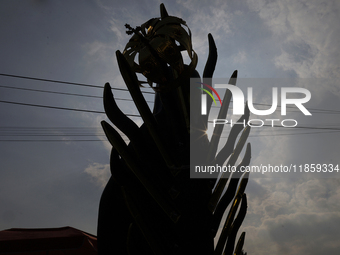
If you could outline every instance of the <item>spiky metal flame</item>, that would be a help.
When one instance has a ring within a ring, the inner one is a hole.
[[[232,176],[225,194],[222,193],[230,176],[215,177],[211,179],[191,179],[189,174],[190,156],[190,135],[197,139],[197,144],[204,144],[208,151],[202,151],[202,155],[208,155],[205,162],[218,162],[222,165],[229,158],[228,165],[234,165],[249,135],[249,129],[235,124],[223,149],[217,153],[217,148],[222,130],[217,127],[210,142],[205,132],[208,121],[207,116],[198,117],[198,129],[193,129],[189,122],[190,108],[189,102],[190,86],[190,77],[200,77],[196,70],[197,56],[191,45],[191,34],[184,29],[185,22],[178,18],[169,16],[163,4],[161,4],[161,18],[152,19],[135,29],[127,25],[128,31],[132,36],[123,53],[116,52],[117,59],[120,71],[144,122],[140,128],[120,110],[116,104],[109,83],[105,84],[104,93],[104,108],[109,120],[129,138],[130,144],[126,144],[115,128],[103,120],[102,125],[109,142],[113,145],[110,162],[112,175],[102,195],[100,203],[98,222],[98,242],[99,254],[208,254],[243,254],[242,249],[246,233],[242,233],[235,249],[236,236],[247,210],[247,198],[244,192],[248,179],[248,173],[242,177],[238,172]],[[149,84],[156,90],[155,105],[152,113],[140,90],[141,81],[136,77],[138,72],[144,74]],[[203,80],[212,77],[217,59],[217,51],[213,38],[209,33],[209,55],[203,74]],[[227,90],[220,113],[221,118],[226,115],[231,96]],[[250,164],[250,144],[248,144],[243,160],[238,167]],[[184,65],[181,53],[185,49],[191,60],[190,65]],[[214,239],[220,224],[224,224],[216,247],[214,247]],[[221,222],[223,214],[230,203],[231,207],[225,222]],[[235,85],[237,76],[236,70],[229,83]],[[246,109],[243,119],[249,119],[249,110]],[[237,136],[243,130],[242,135],[236,144]],[[212,101],[208,99],[208,113]],[[134,62],[138,52],[139,63]]]

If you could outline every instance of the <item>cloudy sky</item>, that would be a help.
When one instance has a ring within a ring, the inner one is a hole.
[[[83,1],[15,0],[5,0],[0,3],[0,209],[0,230],[11,228],[35,228],[71,226],[95,234],[99,199],[109,175],[109,160],[110,146],[100,129],[100,121],[105,119],[101,98],[104,82],[110,82],[112,87],[125,89],[115,58],[115,51],[124,49],[129,37],[125,32],[124,24],[128,23],[134,27],[153,17],[159,17],[159,1],[117,1],[93,0]],[[271,104],[271,87],[293,86],[307,88],[311,93],[311,100],[305,105],[313,116],[305,116],[297,109],[290,109],[285,117],[278,112],[274,116],[279,119],[297,119],[299,128],[294,129],[274,128],[253,128],[248,139],[252,146],[252,165],[269,164],[275,165],[306,164],[339,164],[340,98],[340,58],[339,54],[340,36],[340,2],[336,0],[291,0],[199,1],[190,0],[186,1],[163,1],[169,14],[183,18],[191,29],[194,49],[199,57],[197,70],[202,73],[207,56],[207,34],[211,33],[215,39],[219,54],[215,77],[228,78],[236,68],[239,72],[239,85],[245,94],[250,81],[254,89],[254,103]],[[241,231],[246,231],[245,250],[250,254],[339,254],[340,200],[340,174],[334,174],[252,175],[246,190],[248,197],[248,212]],[[128,100],[119,100],[119,105],[126,114],[138,114],[128,93],[123,90],[113,90],[116,98]],[[144,93],[147,100],[153,101],[152,94]],[[73,84],[51,82],[46,80],[69,82]],[[140,118],[131,117],[140,125]]]

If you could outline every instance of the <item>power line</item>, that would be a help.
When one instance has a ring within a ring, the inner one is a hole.
[[[47,108],[54,109],[65,110],[76,111],[85,112],[96,113],[105,114],[105,112],[101,111],[88,110],[78,109],[71,108],[57,107],[53,106],[41,105],[25,103],[16,102],[6,101],[0,100],[1,103],[13,104],[18,105],[31,106],[36,107]]]
[[[32,80],[48,82],[58,83],[72,85],[82,86],[89,87],[99,88],[103,89],[103,86],[94,85],[90,84],[78,83],[63,81],[57,80],[47,79],[32,77],[16,75],[0,73],[1,76],[3,76],[15,78],[27,79]],[[117,89],[120,90],[127,90],[125,89]]]
[[[31,139],[33,140],[0,140],[0,142],[109,142],[106,140],[102,140],[96,139],[98,140],[93,139],[85,140],[70,140],[72,139],[68,140],[42,140],[44,139],[40,140],[35,140]]]
[[[339,114],[340,112],[339,110],[335,110],[323,109],[312,108],[308,107],[308,110],[319,111],[330,113]],[[270,107],[273,105],[258,103],[252,103],[255,105],[271,106]],[[285,106],[288,108],[295,108],[297,107],[291,106]],[[277,107],[281,107],[279,104]],[[318,112],[313,112],[316,113]]]
[[[39,81],[48,82],[59,83],[64,84],[71,85],[88,87],[97,88],[103,89],[105,87],[91,84],[79,83],[64,81],[58,80],[46,79],[34,77],[25,76],[8,74],[0,73],[0,76],[4,76],[8,77],[26,79]],[[119,88],[111,87],[113,90],[128,91],[128,89]],[[142,91],[142,93],[156,94],[154,92]]]
[[[75,142],[79,141],[84,142],[101,141],[105,141],[107,140],[95,139],[72,139],[71,137],[78,137],[97,136],[95,137],[106,136],[102,133],[98,134],[92,134],[87,132],[91,130],[97,130],[101,127],[0,127],[0,137],[4,136],[11,137],[19,137],[17,136],[26,137],[54,137],[58,136],[63,137],[69,137],[68,139],[9,139],[0,139],[0,142]],[[335,128],[335,130],[330,130],[326,127],[300,127],[304,129],[312,128],[316,128],[321,129],[327,131],[307,132],[284,133],[274,134],[265,134],[251,135],[248,137],[254,137],[254,138],[266,136],[279,136],[302,135],[306,135],[327,134],[336,132],[340,132],[340,128]],[[118,130],[122,137],[127,138],[122,132]],[[63,134],[55,134],[55,132],[66,132]],[[73,133],[79,129],[80,132]],[[68,131],[72,131],[72,133],[67,133]],[[80,133],[85,131],[87,133]],[[23,132],[29,132],[28,134]],[[52,134],[48,134],[49,131]],[[294,130],[292,129],[286,129],[289,130]],[[228,138],[226,137],[220,137],[223,138]]]
[[[329,127],[314,127],[302,126],[288,127],[276,126],[272,126],[275,128],[283,128],[287,130],[301,129],[305,129],[322,130],[328,130],[326,131],[322,131],[325,132],[340,132],[340,127],[333,127],[335,128]],[[271,135],[263,135],[259,134],[261,135],[253,135],[254,137],[259,136],[273,136]],[[273,127],[270,125],[264,125],[261,127]],[[220,138],[229,138],[224,136]],[[288,135],[287,133],[285,134],[281,134],[284,135]],[[298,134],[304,134],[302,133],[295,133]],[[319,133],[317,132],[312,132],[315,133]],[[320,133],[322,133],[321,131]]]
[[[48,93],[55,94],[67,95],[74,96],[88,97],[95,98],[103,99],[103,96],[86,95],[74,93],[64,92],[60,92],[45,90],[35,89],[16,87],[10,86],[6,86],[0,85],[1,88],[13,89],[29,91],[38,92]],[[130,101],[133,102],[133,100],[132,99],[118,98],[113,98],[116,100],[126,101]],[[155,103],[152,101],[148,101],[146,100],[147,103]]]
[[[340,128],[336,127],[332,128],[334,127],[316,127],[300,126],[296,126],[294,127],[288,127],[288,129],[312,129],[323,130],[331,130],[340,131]],[[276,127],[283,128],[287,129],[286,127],[278,126],[274,126]],[[262,126],[271,127],[271,125],[270,125],[264,125]]]
[[[20,139],[4,139],[6,140],[0,139],[0,142],[108,142],[107,140],[93,139],[67,139],[63,140],[39,139],[26,139],[28,140]],[[278,136],[297,135],[317,134],[324,134],[329,133],[340,132],[340,131],[326,131],[324,132],[311,132],[299,133],[285,134],[265,135],[251,135],[248,137],[254,137],[254,138],[262,136]]]
[[[80,109],[69,108],[50,106],[44,105],[30,104],[26,103],[14,102],[0,100],[1,103],[15,104],[18,105],[30,106],[37,107],[54,109],[65,110],[76,111],[81,112],[85,112],[96,113],[105,114],[105,112],[101,111],[88,110]],[[335,127],[311,127],[301,126],[297,126],[293,128],[296,129],[296,128],[303,129],[310,129],[327,130],[340,131],[340,128]],[[140,115],[132,114],[126,114],[127,116],[134,117],[140,117]],[[271,127],[270,125],[262,125],[264,126]],[[282,127],[280,126],[274,126],[277,127]],[[265,135],[258,135],[260,136],[264,136]],[[271,135],[267,135],[265,136],[270,136]],[[225,137],[220,137],[223,138],[227,138]],[[288,134],[284,134],[282,135],[286,135]]]
[[[103,111],[99,111],[89,110],[79,109],[69,108],[61,107],[49,106],[45,105],[31,104],[25,103],[15,102],[0,100],[0,103],[14,104],[17,105],[31,106],[35,107],[46,108],[62,110],[66,110],[73,111],[83,112],[96,113],[105,114],[105,112]],[[140,115],[132,114],[125,114],[126,116],[135,117],[140,117]]]
[[[93,134],[94,131],[102,130],[100,126],[96,127],[51,127],[47,128],[41,127],[0,127],[0,136],[66,136],[104,136],[104,132]],[[334,127],[336,128],[322,127],[300,127],[303,129],[314,129],[325,130],[327,131],[302,133],[303,132],[293,133],[294,134],[308,134],[328,132],[340,132],[340,128]],[[292,133],[282,133],[280,134],[272,134],[275,135],[289,135]],[[297,131],[293,128],[289,128],[291,129],[286,128],[286,131],[293,131],[291,130]],[[254,136],[264,136],[262,133]],[[264,132],[268,131],[270,132],[273,130],[264,130]],[[267,136],[273,136],[271,134]],[[91,130],[93,130],[91,134]],[[224,138],[226,137],[221,137]]]
[[[310,112],[314,114],[316,113],[316,114],[320,113],[327,114],[340,114],[340,111],[338,110],[321,109],[313,108],[308,107],[308,110],[312,110]],[[258,103],[253,103],[253,105],[256,105],[267,106],[271,107],[273,105]],[[297,108],[294,106],[286,106],[286,108],[295,109]],[[211,108],[214,108],[217,109],[222,107],[212,105]],[[277,105],[278,108],[281,108],[281,105]],[[289,111],[292,112],[301,112],[299,111]],[[233,108],[228,108],[231,109]]]
[[[0,136],[13,136],[17,137],[18,136],[23,136],[27,137],[34,136],[40,137],[49,136],[60,136],[65,137],[76,136],[74,137],[81,136],[105,136],[105,134],[21,134],[13,133],[11,134],[0,134]]]
[[[0,129],[11,129],[9,130],[16,129],[26,129],[30,130],[35,129],[56,130],[62,130],[66,129],[66,130],[70,129],[74,130],[75,129],[83,130],[84,129],[90,129],[94,130],[101,129],[101,126],[83,127],[50,127],[32,126],[0,126]]]
[[[0,73],[0,76],[4,76],[8,77],[25,79],[41,81],[58,83],[72,85],[90,87],[99,88],[103,89],[103,86],[100,86],[91,84],[79,83],[64,81],[48,79],[33,77],[17,75]],[[26,90],[49,93],[69,95],[78,96],[102,98],[98,96],[84,95],[70,93],[62,92],[46,91],[42,90],[38,90],[23,88],[14,87],[6,86],[0,86],[0,87],[17,89]],[[308,108],[309,110],[325,112],[329,114],[333,113],[334,114],[340,114],[340,110],[319,109],[315,108]],[[111,87],[113,91],[114,90],[128,91],[128,89]],[[271,107],[272,106],[268,104],[256,103],[252,103],[255,105],[269,106]],[[155,92],[141,91],[142,93],[155,94]],[[116,98],[114,99],[119,100],[134,101],[130,99],[125,99]],[[293,108],[295,107],[289,106],[285,106],[288,108]],[[151,101],[147,101],[147,102],[152,103]],[[278,107],[282,107],[279,104]],[[211,107],[215,108],[215,105]],[[313,113],[317,113],[319,112],[315,112]]]
[[[88,97],[99,98],[103,98],[102,96],[86,95],[72,93],[62,92],[58,92],[46,90],[35,89],[25,88],[9,86],[0,85],[1,88],[13,89],[20,90],[30,91],[37,92],[50,93],[55,94],[68,95],[77,96]]]
[[[1,103],[13,104],[20,105],[38,107],[54,109],[75,111],[82,112],[96,113],[105,114],[105,111],[99,111],[80,109],[69,108],[52,106],[44,105],[32,104],[17,102],[6,101],[0,100]],[[331,131],[295,133],[275,134],[265,134],[253,135],[249,137],[268,136],[273,136],[307,134],[328,133],[335,132],[339,132],[340,128],[324,127],[310,127],[298,126],[297,128],[308,129],[331,130]],[[43,90],[25,88],[6,86],[0,86],[0,87],[14,89],[31,91],[57,94],[77,96],[91,97],[96,98],[103,98],[99,96],[85,95],[73,93],[63,92],[59,92]],[[5,76],[27,79],[43,81],[48,82],[54,82],[74,85],[83,86],[102,88],[101,86],[92,85],[80,83],[76,83],[60,81],[21,76],[5,74],[0,74],[0,75]],[[13,133],[11,134],[7,134],[6,136],[37,136],[35,137],[44,136],[62,136],[66,137],[71,136],[103,136],[105,135],[79,134],[63,134],[59,135],[41,134],[43,133],[37,134]],[[334,110],[319,109],[313,108],[308,109],[319,111],[323,111],[323,113],[330,113],[339,114],[340,111]],[[136,117],[140,117],[140,115],[132,114],[126,114],[127,116]],[[130,99],[114,98],[117,100],[134,101]],[[100,141],[102,140],[75,140],[77,141]],[[258,105],[271,106],[267,104],[253,103]],[[128,91],[127,89],[113,88],[114,89]],[[25,141],[41,141],[39,140],[22,140]],[[43,140],[44,141],[59,141],[59,140]],[[1,141],[13,141],[11,140],[0,140]],[[76,141],[74,140],[66,140],[66,141]],[[287,106],[287,108],[293,108],[291,107]],[[0,134],[1,137],[5,135]],[[17,141],[23,141],[21,140],[14,140]],[[60,140],[61,141],[65,141],[65,140]],[[151,103],[153,102],[147,101]]]
[[[288,133],[272,134],[265,134],[253,135],[249,135],[249,137],[257,137],[274,136],[284,136],[297,135],[314,134],[324,134],[335,133],[340,132],[340,130],[336,131],[328,131],[312,132],[308,132],[292,133]]]
[[[87,95],[75,93],[63,92],[59,92],[46,90],[34,89],[18,87],[0,85],[1,88],[13,89],[29,91],[47,93],[64,95],[77,96],[84,97],[97,98],[102,99],[103,97],[101,96]],[[312,108],[308,108],[309,110],[313,110],[312,113],[321,113],[326,114],[324,113],[331,114],[340,114],[340,111],[334,110],[322,109]],[[133,102],[133,100],[132,99],[118,98],[114,98],[115,100],[120,101],[128,101]],[[272,105],[267,104],[257,103],[253,103],[255,105],[270,106]],[[147,103],[153,103],[155,102],[151,101],[146,100]],[[290,106],[285,106],[288,108],[294,108],[296,107]],[[220,107],[214,106],[211,107],[215,108],[219,108]],[[282,107],[279,104],[278,107]],[[319,111],[320,112],[315,112],[315,111]]]

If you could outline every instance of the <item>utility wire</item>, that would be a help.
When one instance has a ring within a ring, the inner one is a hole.
[[[79,83],[64,81],[48,79],[39,78],[26,76],[16,75],[10,74],[0,73],[0,76],[4,76],[8,77],[25,79],[41,81],[47,82],[51,82],[64,84],[81,86],[99,88],[103,89],[103,86],[93,85],[91,84]],[[100,96],[96,96],[84,95],[67,93],[38,90],[29,89],[21,88],[6,86],[0,86],[1,87],[11,88],[16,89],[29,90],[42,92],[59,94],[63,94],[79,96],[95,97],[99,97]],[[318,108],[309,108],[310,110],[321,111],[329,113],[334,113],[339,114],[340,110],[316,109]],[[114,90],[128,91],[128,89],[110,87]],[[259,103],[254,103],[254,105],[257,105],[270,106],[272,105]],[[142,91],[142,93],[156,94],[155,93],[155,92]],[[287,106],[287,108],[294,108],[291,106]],[[123,99],[116,99],[119,100],[123,100]],[[125,99],[124,100],[128,100],[129,99]],[[280,106],[278,105],[278,107],[282,107]],[[216,106],[211,106],[214,107]]]
[[[70,129],[64,128],[47,128],[49,129],[41,128],[41,129],[29,127],[0,127],[0,136],[63,136],[67,137],[72,136],[104,136],[103,132],[97,133],[101,129],[100,127],[94,128],[89,128],[87,131],[86,128],[68,128]],[[304,132],[298,132],[292,134],[308,134],[328,132],[340,132],[340,128],[332,128],[330,131],[328,127],[301,127],[304,129],[313,128],[317,128],[320,130],[325,130],[327,131],[308,132],[302,133]],[[292,128],[290,129],[286,128],[286,133],[275,134],[271,134],[267,136],[284,135],[289,135],[293,133],[287,133],[293,131],[299,131]],[[272,132],[272,130],[264,130],[259,135],[254,136],[263,136],[263,132]],[[225,136],[220,138],[226,138]]]
[[[86,95],[74,93],[64,92],[59,92],[47,90],[35,89],[26,88],[10,86],[0,85],[1,88],[13,89],[29,91],[46,93],[57,94],[75,96],[98,98],[102,99],[103,97],[102,96]],[[312,108],[308,107],[309,111],[310,109],[312,113],[319,113],[336,114],[340,114],[340,110],[334,110],[324,109]],[[271,107],[272,105],[260,103],[253,103],[253,105],[256,105],[267,106]],[[131,99],[115,98],[115,100],[129,101],[133,102],[133,100]],[[286,108],[293,108],[295,109],[296,107],[287,105]],[[221,108],[213,105],[212,108],[217,108],[215,109]],[[152,101],[148,101],[146,100],[147,103],[155,103]],[[279,108],[282,106],[278,105],[277,107]],[[149,93],[149,92],[145,92],[141,91],[144,93]],[[154,94],[155,93],[151,92],[150,93]],[[295,111],[298,112],[300,111]]]
[[[30,91],[37,92],[49,93],[56,94],[66,95],[77,96],[88,97],[99,98],[103,98],[102,96],[86,95],[72,93],[62,92],[58,92],[46,90],[35,89],[25,88],[9,86],[0,85],[1,88],[13,89],[20,90]]]
[[[100,111],[88,110],[71,108],[59,107],[43,105],[33,104],[17,102],[8,101],[0,100],[0,103],[4,103],[11,104],[20,105],[37,107],[54,109],[65,110],[76,111],[81,112],[85,112],[96,113],[105,114],[105,112],[104,111]],[[298,128],[317,129],[321,129],[336,130],[340,130],[340,129],[336,128],[330,128],[322,127],[324,128],[316,127],[305,127],[297,126],[293,128]],[[135,117],[140,117],[140,115],[134,114],[126,114],[126,116]],[[271,127],[270,125],[262,125],[264,126]],[[274,126],[277,127],[282,127],[280,126]],[[210,123],[213,121],[209,121]]]
[[[96,113],[105,114],[105,112],[101,111],[88,110],[80,109],[69,108],[50,106],[44,105],[30,104],[26,103],[14,102],[0,100],[0,103],[5,103],[19,105],[30,106],[37,107],[54,109],[65,110],[76,111],[81,112],[85,112]],[[328,127],[311,127],[301,126],[292,127],[295,129],[297,128],[302,129],[314,129],[331,130],[340,131],[340,128]],[[140,117],[140,115],[132,114],[126,114],[126,116],[135,117]],[[270,125],[264,125],[262,126],[271,127],[271,125]],[[280,126],[273,126],[276,127],[282,127]],[[226,137],[222,137],[220,138],[224,138]],[[208,121],[211,122],[213,121]]]
[[[0,142],[108,142],[107,140],[93,139],[68,139],[64,140],[38,139],[26,139],[28,140],[22,139],[0,139]],[[250,135],[249,138],[252,137],[254,138],[262,136],[279,136],[296,135],[321,134],[325,134],[329,133],[340,132],[340,131],[325,131],[323,132],[307,132],[301,133],[283,134],[263,135]]]
[[[75,133],[82,132],[88,132],[86,133],[93,131],[101,130],[101,126],[87,127],[38,127],[30,126],[32,127],[26,126],[0,126],[0,132],[10,132],[14,131],[15,132],[19,131],[26,132],[77,132]],[[340,131],[340,123],[335,123],[328,126],[317,126],[311,127],[305,126],[299,127],[301,126],[291,127],[273,126],[276,128],[283,128],[288,131],[291,130],[295,130],[296,128],[307,129],[309,128],[325,130],[331,130]],[[267,127],[271,127],[271,125],[262,125]],[[255,128],[254,131],[256,130]]]
[[[30,106],[37,107],[45,108],[56,109],[63,110],[78,111],[83,112],[98,113],[102,114],[106,113],[102,111],[86,110],[80,109],[69,108],[59,107],[43,105],[34,104],[24,103],[8,101],[0,100],[1,103],[13,104],[18,105]]]
[[[0,140],[0,142],[109,142],[106,140],[93,139],[85,140],[70,140],[72,139],[66,140],[42,140],[44,139],[38,140],[15,140],[11,139],[13,140]]]
[[[19,134],[13,133],[11,134],[0,134],[0,136],[13,136],[17,137],[18,136],[23,136],[27,137],[34,136],[40,137],[40,136],[44,137],[45,136],[60,136],[65,137],[76,136],[74,137],[81,136],[105,136],[105,134]]]
[[[60,92],[45,90],[35,89],[16,87],[0,85],[1,88],[13,89],[29,91],[56,94],[66,95],[75,96],[86,97],[97,98],[102,99],[103,97],[102,96],[86,95],[74,93],[64,92]],[[313,108],[308,108],[309,110],[313,110],[312,113],[321,113],[326,114],[324,113],[331,114],[340,114],[340,111],[334,110],[321,109]],[[120,101],[126,101],[133,102],[133,100],[132,99],[118,98],[114,98],[115,100]],[[256,103],[252,103],[255,105],[270,106],[269,104]],[[147,103],[153,103],[155,102],[151,101],[146,100]],[[291,106],[287,106],[287,108],[296,108],[292,106]],[[213,106],[211,107],[215,108],[219,108],[221,107]],[[282,107],[279,104],[278,107]],[[315,111],[319,111],[320,112],[315,112]]]
[[[74,93],[63,92],[59,92],[46,90],[35,89],[25,88],[18,87],[6,86],[0,85],[1,88],[15,89],[20,90],[31,91],[35,92],[39,92],[55,94],[67,95],[74,96],[89,97],[94,98],[98,98],[103,99],[103,96],[86,95]],[[129,101],[133,102],[133,100],[131,99],[117,98],[113,98],[116,100]],[[151,101],[146,101],[146,102],[150,103],[154,103]]]
[[[39,78],[33,77],[16,75],[0,73],[0,76],[4,76],[8,77],[26,79],[40,81],[58,83],[72,85],[97,88],[103,89],[105,87],[91,84],[79,83],[64,81],[48,79]],[[128,89],[118,88],[112,87],[113,91],[114,90],[128,91]],[[154,94],[155,94],[154,92],[142,91],[143,93]]]
[[[307,134],[327,133],[338,132],[340,131],[340,128],[320,127],[310,127],[298,126],[293,128],[311,129],[315,129],[330,130],[330,131],[295,133],[275,134],[265,134],[253,135],[249,137],[268,136],[273,136]],[[0,100],[1,103],[13,104],[20,105],[38,107],[54,109],[76,111],[80,112],[84,112],[97,113],[103,114],[106,112],[99,111],[79,109],[60,107],[51,106],[45,105],[32,104]],[[7,74],[0,73],[0,76],[4,76],[18,78],[34,80],[67,84],[72,85],[91,87],[99,88],[103,88],[102,86],[80,83],[76,83],[56,80],[44,79],[32,77],[22,76]],[[29,91],[49,93],[65,95],[78,96],[98,98],[103,98],[100,96],[84,95],[80,94],[63,92],[59,92],[43,90],[24,88],[17,87],[5,86],[0,85],[0,87],[12,89],[25,90]],[[73,135],[73,134],[64,135],[32,134],[29,135],[21,133],[11,134],[7,134],[6,136],[65,136],[63,137],[72,136],[103,136],[105,135],[77,134]],[[101,140],[0,140],[1,141],[103,141]],[[339,114],[340,111],[323,109],[309,108],[310,110],[319,111],[313,113],[328,113]],[[131,99],[115,98],[115,100],[119,100],[132,101]],[[140,115],[130,114],[126,114],[127,116],[136,117],[140,117]],[[268,104],[253,103],[255,105],[272,106]],[[128,89],[118,88],[111,88],[117,90],[128,91]],[[154,94],[154,92],[147,92],[141,92],[146,93]],[[294,108],[291,106],[287,106],[287,108]],[[146,102],[154,103],[150,101]],[[279,125],[274,127],[280,127]],[[262,125],[265,126],[270,126],[268,125]]]
[[[0,103],[14,104],[17,105],[31,106],[35,107],[46,108],[62,110],[66,110],[73,111],[83,112],[96,113],[105,114],[105,112],[103,111],[86,110],[82,109],[68,108],[63,107],[59,107],[43,105],[34,104],[24,103],[8,101],[0,100]],[[140,115],[132,114],[125,114],[126,116],[135,117],[140,117]]]
[[[340,111],[338,110],[320,109],[316,108],[312,108],[308,107],[308,110],[312,110],[310,112],[314,114],[314,113],[333,114],[340,114]],[[253,105],[256,105],[267,106],[271,107],[273,105],[258,103],[253,103]],[[296,109],[296,106],[291,106],[287,105],[286,108],[295,109]],[[212,105],[211,108],[214,108],[217,109],[222,107]],[[281,108],[281,105],[277,105],[278,108]],[[299,111],[289,111],[292,112],[301,112]],[[232,109],[231,107],[228,109]],[[231,102],[233,102],[232,100]]]
[[[97,130],[101,127],[50,127],[46,128],[40,127],[0,127],[0,137],[54,137],[59,136],[67,138],[68,136],[68,139],[59,140],[43,139],[0,139],[0,141],[7,142],[17,142],[24,141],[22,142],[33,141],[40,141],[44,142],[49,141],[65,141],[63,142],[72,141],[104,141],[106,140],[94,139],[72,139],[72,137],[83,137],[92,136],[101,137],[106,136],[102,133],[95,133],[97,134],[90,133],[86,130]],[[256,134],[248,136],[250,137],[256,137],[254,138],[265,136],[287,136],[292,135],[325,134],[337,132],[340,132],[340,128],[334,128],[334,130],[330,130],[326,127],[317,127],[318,129],[327,131],[302,132],[288,133],[264,134]],[[128,138],[122,133],[118,130],[122,137]],[[305,129],[313,127],[301,127]],[[59,132],[64,134],[55,134]],[[228,138],[223,136],[220,138]],[[287,129],[288,131],[293,129]],[[87,133],[81,133],[85,131]],[[78,130],[81,132],[76,132]],[[68,133],[70,131],[73,133]]]
[[[265,134],[253,135],[249,135],[249,137],[256,137],[273,136],[284,136],[297,135],[314,134],[324,134],[335,133],[340,132],[340,130],[336,131],[325,131],[313,132],[309,132],[287,133],[271,134]]]
[[[103,86],[93,85],[91,84],[79,83],[64,81],[48,79],[46,79],[34,77],[25,76],[17,75],[10,74],[0,73],[0,76],[4,76],[8,77],[25,79],[41,81],[48,82],[58,83],[72,85],[90,87],[99,88],[103,89]],[[327,112],[340,113],[340,111],[338,110],[319,109],[313,108],[308,108],[311,110],[323,111]],[[110,87],[114,90],[128,91],[128,89],[118,88]],[[254,103],[254,105],[259,105],[268,106],[272,106],[268,104]],[[155,92],[142,91],[142,93],[155,94]],[[287,106],[287,108],[292,108],[289,106]]]
[[[308,110],[319,111],[330,113],[339,114],[340,112],[340,110],[336,110],[322,109],[312,108],[308,107]],[[258,103],[254,103],[252,104],[256,105],[271,106],[273,105]],[[288,108],[297,108],[294,106],[285,106]],[[277,107],[281,107],[279,104]],[[313,112],[316,113],[318,112]]]

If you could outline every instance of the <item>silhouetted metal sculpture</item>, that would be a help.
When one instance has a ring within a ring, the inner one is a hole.
[[[249,133],[249,128],[245,128],[241,125],[234,125],[225,146],[216,156],[217,147],[222,130],[217,126],[210,141],[205,133],[208,122],[207,116],[198,116],[195,131],[190,124],[190,77],[200,77],[196,70],[197,56],[192,47],[190,30],[185,30],[186,24],[181,18],[169,16],[163,4],[161,4],[161,17],[152,19],[135,29],[126,24],[129,34],[133,34],[123,53],[116,52],[117,61],[123,78],[145,124],[139,127],[122,112],[116,104],[109,83],[105,84],[104,93],[104,109],[110,121],[129,138],[130,144],[126,144],[115,128],[103,121],[102,126],[108,139],[113,146],[110,161],[112,175],[102,195],[100,203],[98,222],[98,242],[99,254],[243,254],[242,250],[245,234],[242,234],[235,248],[235,243],[237,232],[246,214],[247,200],[244,192],[249,174],[244,175],[239,184],[241,173],[235,173],[229,183],[227,191],[223,194],[229,176],[214,176],[209,179],[191,179],[189,171],[190,159],[190,134],[198,145],[202,145],[202,155],[209,155],[205,160],[209,162],[219,162],[221,166],[229,157],[228,165],[234,165],[244,145]],[[153,113],[149,108],[140,90],[140,83],[135,72],[141,73],[146,77],[149,84],[156,92]],[[203,80],[212,77],[217,59],[217,51],[213,38],[209,33],[209,55],[203,75]],[[224,212],[231,201],[232,205],[215,249],[214,240]],[[227,91],[224,97],[220,117],[226,116],[231,94]],[[240,165],[248,165],[250,160],[250,144],[248,144],[245,155]],[[189,65],[184,65],[181,50],[187,52],[191,61]],[[235,85],[237,74],[236,70],[228,83]],[[249,109],[241,119],[249,119]],[[237,135],[244,130],[236,146]],[[213,101],[208,99],[208,112]],[[134,61],[138,53],[139,65]]]

